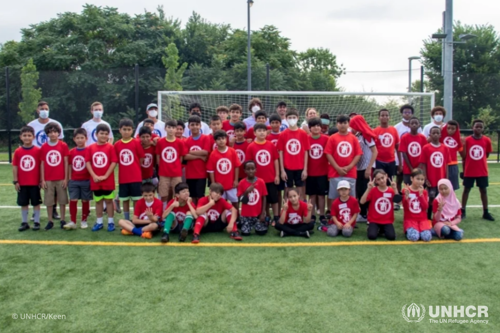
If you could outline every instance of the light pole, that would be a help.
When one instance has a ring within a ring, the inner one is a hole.
[[[409,77],[408,92],[411,92],[412,78],[412,61],[415,60],[419,60],[422,58],[418,56],[413,56],[408,58],[409,62],[409,71],[408,75]]]
[[[247,5],[248,21],[247,25],[248,27],[248,31],[247,44],[248,42],[247,49],[247,90],[250,91],[252,90],[251,75],[252,75],[251,70],[251,39],[250,18],[250,9],[252,6],[254,2],[253,0],[247,0]]]

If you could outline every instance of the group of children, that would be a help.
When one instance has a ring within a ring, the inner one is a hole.
[[[298,126],[299,114],[295,109],[286,109],[286,103],[279,102],[276,113],[268,118],[261,101],[254,97],[247,106],[253,115],[241,122],[242,108],[236,104],[217,108],[217,114],[211,117],[209,127],[201,121],[201,107],[191,112],[187,124],[174,120],[165,121],[163,131],[157,130],[155,121],[146,118],[134,136],[134,123],[129,119],[122,119],[119,124],[121,139],[112,144],[110,125],[100,124],[95,127],[96,142],[88,145],[87,131],[83,128],[75,129],[73,136],[76,147],[71,149],[59,138],[62,129],[58,123],[49,122],[44,130],[49,140],[39,148],[33,145],[35,131],[27,125],[20,130],[21,146],[15,152],[13,162],[14,185],[18,193],[17,201],[22,210],[22,223],[19,231],[29,230],[28,205],[34,206],[34,230],[40,230],[40,188],[44,189],[44,202],[47,207],[48,221],[45,230],[53,228],[52,210],[57,201],[61,208],[61,228],[74,230],[77,226],[77,203],[82,200],[81,228],[87,228],[91,200],[95,200],[96,218],[92,231],[103,230],[103,212],[108,211],[107,231],[115,231],[113,200],[115,196],[114,168],[118,165],[118,197],[123,204],[124,219],[118,221],[122,234],[151,238],[155,232],[161,233],[161,242],[170,242],[170,233],[177,233],[181,242],[192,232],[192,243],[199,243],[201,233],[226,231],[232,239],[240,240],[254,232],[263,236],[273,226],[281,237],[292,236],[310,237],[318,220],[320,230],[333,237],[339,235],[350,237],[360,222],[368,222],[367,236],[371,241],[383,233],[388,240],[395,240],[396,234],[393,226],[395,204],[402,203],[404,211],[404,232],[410,241],[430,241],[433,236],[460,240],[464,233],[457,225],[465,216],[465,207],[470,190],[476,182],[480,190],[484,208],[483,218],[493,220],[487,209],[488,173],[486,159],[491,150],[491,140],[482,134],[485,125],[480,119],[473,122],[473,134],[462,143],[458,123],[451,121],[443,126],[431,126],[428,138],[419,133],[420,123],[418,118],[410,117],[407,122],[408,131],[400,137],[397,130],[389,125],[390,113],[385,109],[379,111],[380,126],[372,130],[361,115],[337,116],[336,131],[329,131],[324,117],[318,118],[315,109],[307,109],[307,132]],[[455,195],[459,178],[457,153],[461,154],[464,162],[463,183],[465,188],[461,205]],[[403,174],[404,188],[392,179],[399,172]],[[65,208],[69,201],[71,222],[65,223]],[[134,206],[132,217],[130,213],[130,200]],[[337,132],[328,137],[327,132]]]

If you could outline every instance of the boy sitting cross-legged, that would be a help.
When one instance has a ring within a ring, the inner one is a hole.
[[[179,241],[184,242],[193,223],[193,218],[196,219],[197,215],[190,196],[189,185],[183,182],[176,185],[174,190],[175,192],[175,198],[168,202],[167,207],[163,214],[164,225],[164,229],[161,241],[163,243],[169,242],[169,234],[171,231],[179,233]]]

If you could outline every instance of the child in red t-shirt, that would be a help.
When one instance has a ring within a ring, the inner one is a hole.
[[[398,203],[401,202],[401,197],[398,192],[396,183],[392,181],[391,183],[391,187],[387,186],[388,175],[383,169],[376,169],[373,174],[373,181],[368,182],[368,188],[360,200],[360,204],[370,203],[368,210],[368,220],[369,224],[367,232],[368,239],[373,240],[377,239],[380,229],[382,229],[387,240],[395,240],[396,238],[395,230],[393,225],[394,221],[394,202]]]
[[[237,240],[242,240],[237,228],[236,220],[238,212],[236,208],[234,207],[224,199],[222,197],[224,190],[221,184],[213,182],[209,188],[209,195],[204,197],[199,200],[196,212],[198,216],[195,223],[192,243],[196,244],[200,242],[200,233],[215,232],[220,232],[225,229],[226,229],[232,239]]]
[[[220,106],[216,108],[216,112],[219,117],[220,117],[222,122],[227,121],[228,116],[229,112],[229,108],[226,106]]]
[[[180,140],[183,141],[184,141],[183,132],[184,134],[185,127],[184,122],[183,124],[182,120],[177,120],[177,124],[175,133],[175,137]]]
[[[420,120],[416,117],[412,117],[409,121],[410,132],[403,134],[401,138],[399,149],[404,162],[403,165],[403,180],[406,185],[410,185],[412,183],[411,178],[411,174],[414,169],[418,168],[421,160],[421,156],[424,146],[428,144],[426,137],[418,132],[420,128]]]
[[[463,237],[463,230],[458,227],[458,225],[461,221],[462,218],[461,213],[461,205],[456,196],[451,183],[448,179],[441,179],[438,183],[439,194],[433,202],[433,221],[432,221],[435,234],[440,238],[453,239],[459,242]]]
[[[256,170],[256,163],[250,160],[244,163],[244,170],[247,176],[247,177],[240,181],[237,190],[237,194],[241,203],[241,215],[240,219],[242,235],[245,236],[249,236],[253,227],[255,229],[255,233],[259,235],[265,235],[268,230],[268,226],[265,220],[266,216],[266,197],[268,194],[265,182],[262,179],[255,176]]]
[[[448,165],[448,178],[451,182],[455,191],[460,188],[459,183],[459,169],[458,164],[457,153],[461,153],[463,149],[463,146],[460,132],[460,128],[458,122],[454,120],[450,120],[447,124],[443,126],[441,136],[439,141],[449,148],[450,155],[450,159]]]
[[[97,231],[103,229],[103,210],[105,201],[108,218],[108,231],[114,231],[114,208],[113,203],[115,186],[114,169],[118,161],[115,150],[112,144],[108,142],[110,130],[107,124],[99,124],[96,128],[96,132],[97,142],[87,147],[85,160],[87,169],[91,177],[90,187],[93,192],[93,198],[95,202],[97,223],[93,226],[92,231]]]
[[[90,188],[90,175],[86,167],[85,159],[86,151],[87,131],[83,128],[79,128],[74,131],[73,137],[76,147],[70,150],[69,155],[69,178],[68,189],[70,200],[70,222],[65,225],[64,229],[68,230],[72,229],[76,229],[77,208],[78,200],[82,200],[82,215],[80,225],[82,229],[86,229],[88,227],[87,218],[90,212],[90,202],[93,198],[91,189]]]
[[[44,190],[44,202],[47,207],[48,223],[44,230],[49,230],[53,228],[53,222],[52,222],[54,207],[56,199],[60,206],[61,212],[61,218],[60,225],[62,229],[66,223],[65,218],[66,206],[68,202],[67,188],[69,169],[68,162],[69,150],[67,144],[59,139],[61,132],[60,126],[56,122],[51,122],[46,125],[44,130],[49,139],[40,149],[41,166],[41,183]]]
[[[424,146],[422,151],[420,164],[419,168],[423,169],[426,180],[429,196],[429,206],[427,212],[427,217],[429,221],[432,217],[432,203],[437,194],[437,184],[439,180],[448,177],[448,173],[449,151],[447,147],[439,142],[439,139],[441,135],[441,128],[436,126],[430,129],[430,143]]]
[[[424,173],[421,169],[415,168],[411,174],[411,185],[406,185],[402,192],[404,212],[403,226],[407,239],[414,242],[420,240],[427,242],[432,239],[431,224],[426,216],[426,210],[428,207],[428,196],[427,192],[424,188],[425,178]]]
[[[222,129],[227,132],[230,146],[234,143],[235,136],[234,129],[235,124],[241,121],[242,112],[242,108],[240,105],[236,104],[232,104],[229,108],[229,112],[230,118],[229,120],[225,120],[222,124]]]
[[[284,201],[282,205],[282,209],[279,222],[275,226],[276,230],[280,231],[280,237],[291,236],[299,236],[307,238],[310,238],[310,231],[314,229],[314,222],[311,221],[311,215],[313,206],[310,200],[306,203],[300,200],[298,192],[296,188],[290,188],[287,193],[287,201]]]
[[[396,168],[396,152],[400,161],[401,161],[401,157],[398,150],[399,150],[400,138],[397,130],[393,126],[389,126],[390,115],[388,109],[381,109],[379,112],[379,116],[380,126],[374,129],[374,132],[377,136],[376,145],[378,153],[376,161],[376,169],[382,169],[388,174],[388,181],[392,181],[393,176],[395,176],[397,171]],[[402,167],[400,162],[399,168],[401,169]]]
[[[234,125],[234,132],[235,138],[232,145],[230,145],[236,152],[240,161],[241,165],[240,165],[238,174],[239,180],[244,179],[245,175],[243,164],[247,160],[247,149],[250,143],[245,139],[246,127],[245,123],[239,122]]]
[[[360,211],[359,203],[355,197],[349,195],[350,189],[350,185],[348,181],[344,180],[338,183],[337,188],[340,196],[332,202],[331,209],[332,218],[327,229],[327,235],[333,237],[337,236],[340,232],[345,237],[351,237],[356,223],[357,217]]]
[[[277,145],[280,133],[281,121],[282,121],[279,115],[277,114],[272,114],[269,118],[270,126],[271,130],[267,133],[266,140],[271,141],[276,148],[278,146]]]
[[[222,122],[221,118],[217,115],[213,115],[210,120],[210,124],[211,134],[210,136],[211,144],[210,146],[212,151],[217,149],[217,145],[215,141],[214,133],[222,129]],[[229,142],[229,140],[228,139],[226,142],[227,146]]]
[[[154,126],[155,124],[153,120],[148,118],[143,121],[143,127],[149,128],[151,131],[150,137],[151,143],[154,147],[155,146],[157,142],[161,137],[155,133],[154,134],[155,129]],[[138,139],[140,139],[140,128],[138,133],[135,138]]]
[[[30,126],[23,126],[20,131],[20,139],[23,145],[15,150],[12,163],[13,167],[13,183],[17,192],[17,204],[21,207],[22,219],[22,223],[18,230],[23,231],[30,229],[28,222],[29,204],[33,205],[34,215],[34,223],[33,230],[40,230],[40,205],[42,202],[40,192],[40,149],[32,144],[35,136],[35,130]]]
[[[291,109],[287,111],[286,115],[289,128],[283,131],[280,135],[278,141],[278,147],[282,180],[286,182],[287,185],[286,192],[295,185],[296,186],[301,200],[305,200],[305,181],[308,175],[308,162],[309,140],[306,132],[301,129],[297,126],[299,115],[296,109]]]
[[[156,164],[156,148],[151,139],[152,137],[152,132],[149,127],[143,126],[139,131],[139,141],[143,149],[144,153],[144,158],[141,164],[142,183],[149,182],[156,186],[158,185],[158,179],[155,175],[154,169]]]
[[[168,203],[166,209],[163,213],[163,218],[164,222],[163,233],[161,240],[162,244],[170,241],[169,236],[170,232],[179,233],[179,241],[184,242],[192,225],[193,219],[198,218],[190,196],[189,187],[186,183],[179,183],[175,188],[175,198]]]
[[[256,123],[254,124],[256,124],[260,123],[265,125],[267,122],[267,114],[263,110],[256,112],[254,115]],[[251,127],[247,129],[247,131],[245,137],[249,143],[253,142],[255,139],[255,131],[254,133],[255,127]],[[269,132],[271,130],[271,126],[266,126],[266,128]]]
[[[142,198],[136,201],[132,221],[125,219],[120,219],[118,223],[122,227],[121,231],[122,235],[136,235],[146,239],[151,239],[154,231],[163,229],[162,216],[162,201],[155,197],[155,186],[151,183],[148,182],[141,185]]]
[[[464,149],[461,154],[463,162],[463,181],[464,189],[462,197],[462,218],[466,218],[466,213],[465,209],[471,188],[476,184],[479,188],[483,209],[483,219],[494,221],[493,217],[488,210],[488,205],[487,188],[489,184],[488,175],[488,168],[487,159],[492,151],[491,139],[483,135],[484,125],[483,120],[475,119],[472,124],[473,134],[465,139]]]

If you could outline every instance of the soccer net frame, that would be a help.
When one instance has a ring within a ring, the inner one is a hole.
[[[216,114],[216,108],[222,105],[229,106],[234,103],[239,104],[243,109],[242,120],[252,114],[248,109],[248,102],[255,97],[261,99],[268,116],[276,112],[276,106],[278,102],[283,101],[287,104],[287,108],[294,108],[298,110],[300,115],[299,124],[305,119],[305,112],[309,107],[317,110],[318,116],[324,113],[330,114],[331,125],[335,124],[336,116],[343,114],[348,115],[354,112],[363,115],[372,128],[378,126],[378,111],[383,108],[389,109],[391,116],[391,126],[401,121],[400,106],[407,104],[413,105],[415,111],[414,115],[419,118],[422,126],[430,120],[430,112],[435,104],[435,94],[416,92],[411,93],[391,92],[311,92],[289,91],[158,91],[159,120],[171,119],[187,121],[189,116],[188,111],[189,105],[193,103],[200,103],[202,111],[202,120],[208,124],[211,116]]]

